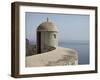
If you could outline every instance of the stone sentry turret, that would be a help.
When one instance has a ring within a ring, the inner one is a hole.
[[[58,46],[58,30],[56,26],[47,18],[47,21],[44,22],[39,25],[37,29],[37,54],[39,55],[28,56],[26,59],[26,67],[41,66],[55,66],[70,65],[78,65],[78,52],[74,49],[66,48]]]
[[[46,19],[48,20],[44,22],[39,25],[37,29],[37,52],[38,54],[41,53],[47,52],[52,50],[56,48],[58,45],[58,30],[56,26],[55,27],[54,23],[49,20],[49,18]]]

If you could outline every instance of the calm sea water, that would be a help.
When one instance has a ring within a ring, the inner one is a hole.
[[[89,42],[59,42],[59,46],[67,48],[71,48],[77,50],[78,54],[78,64],[89,64]]]

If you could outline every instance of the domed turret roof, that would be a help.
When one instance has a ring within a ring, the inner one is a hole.
[[[58,30],[56,26],[50,21],[49,20],[47,17],[47,21],[44,22],[40,24],[38,28],[37,27],[37,31],[54,31],[58,32]]]

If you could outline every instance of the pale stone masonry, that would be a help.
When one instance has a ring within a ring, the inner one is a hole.
[[[56,66],[71,65],[77,65],[78,63],[78,56],[77,51],[76,51],[72,49],[67,48],[57,47],[56,49],[49,52],[44,53],[36,55],[26,57],[26,67],[31,67],[35,66],[33,67],[38,66]]]
[[[51,22],[47,17],[47,21],[45,21],[38,26],[37,31],[37,52],[38,54],[41,53],[47,52],[52,50],[54,47],[54,50],[56,46],[57,48],[58,44],[58,29],[56,25],[55,26],[53,22]]]

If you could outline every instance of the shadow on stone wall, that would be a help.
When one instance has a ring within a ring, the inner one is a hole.
[[[38,55],[37,52],[36,44],[31,44],[29,40],[27,38],[26,40],[26,56]],[[42,53],[48,52],[53,50],[57,48],[50,46],[46,46],[43,52],[42,50]]]

